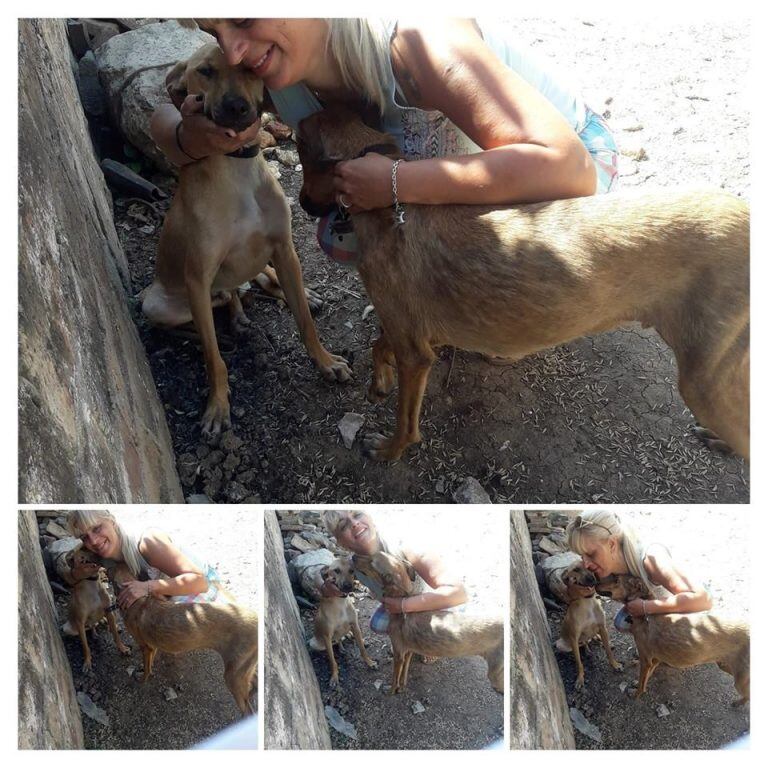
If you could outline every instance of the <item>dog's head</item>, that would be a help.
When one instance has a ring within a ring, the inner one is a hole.
[[[582,565],[574,565],[563,574],[562,579],[565,586],[569,600],[574,600],[593,596],[598,582],[593,572]]]
[[[349,594],[354,590],[355,572],[352,559],[348,557],[335,559],[330,565],[326,566],[321,569],[321,575],[324,581],[331,581],[343,594]]]
[[[390,135],[381,132],[366,124],[361,113],[343,105],[334,105],[326,109],[308,116],[299,123],[297,133],[297,147],[303,170],[303,183],[299,198],[302,208],[312,216],[328,215],[336,206],[336,194],[333,184],[334,166],[340,161],[358,158],[369,152],[376,152],[396,159],[403,156]]]
[[[417,576],[415,569],[408,561],[384,552],[377,552],[370,560],[370,567],[376,579],[383,587],[383,594],[388,597],[405,597],[412,593],[415,580]]]
[[[83,547],[79,547],[67,553],[65,560],[70,570],[70,577],[75,583],[96,576],[101,568],[101,564],[93,553]]]
[[[107,570],[108,577],[114,588],[116,593],[119,593],[128,582],[136,580],[136,578],[131,572],[127,565],[121,562],[111,566]]]
[[[614,600],[625,603],[635,599],[646,599],[652,597],[641,579],[635,576],[624,574],[620,574],[607,577],[597,583],[597,591],[599,595],[610,597]]]
[[[179,62],[171,69],[166,78],[166,87],[173,102],[178,109],[189,93],[203,96],[203,110],[205,115],[218,125],[240,132],[252,125],[260,116],[264,99],[264,86],[262,81],[246,69],[229,65],[217,44],[209,43],[197,50],[188,60]]]

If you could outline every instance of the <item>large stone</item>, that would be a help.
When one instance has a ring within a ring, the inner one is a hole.
[[[529,535],[522,510],[510,513],[510,614],[511,628],[510,745],[512,749],[575,749],[574,736],[562,680],[554,656],[545,612],[534,573]]]
[[[568,551],[556,554],[546,558],[541,563],[544,581],[552,596],[563,603],[567,603],[567,589],[562,579],[563,575],[574,566],[580,564],[582,560],[580,556],[573,552]]]
[[[63,20],[22,19],[19,25],[19,500],[23,503],[115,503],[182,502],[182,496],[165,418],[143,349],[128,310],[126,293],[130,288],[127,263],[114,229],[110,198],[93,152],[74,82]]]
[[[184,27],[174,20],[161,23],[149,24],[112,38],[96,51],[99,75],[108,97],[112,119],[124,137],[164,171],[173,170],[150,136],[149,127],[152,114],[158,105],[170,101],[165,85],[165,79],[168,72],[178,61],[186,59],[204,44],[214,42],[214,38],[201,30]]]
[[[331,743],[319,688],[309,655],[297,608],[284,563],[282,538],[275,513],[268,510],[265,514],[265,538],[264,547],[265,569],[265,610],[269,620],[265,622],[265,697],[264,741],[266,749],[331,749]]]
[[[19,512],[18,523],[18,713],[18,745],[20,749],[84,749],[82,725],[70,668],[59,632],[54,604],[40,553],[37,526],[34,511],[27,510]]]

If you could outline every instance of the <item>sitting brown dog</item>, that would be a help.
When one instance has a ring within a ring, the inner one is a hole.
[[[72,588],[68,611],[68,621],[61,627],[64,634],[80,637],[84,657],[83,672],[91,671],[92,665],[92,657],[86,634],[86,629],[93,627],[106,617],[109,628],[119,653],[127,656],[132,650],[122,642],[113,612],[110,608],[111,600],[105,585],[101,580],[100,571],[101,567],[93,554],[82,548],[68,552],[65,559],[69,569],[67,580]]]
[[[338,590],[348,596],[342,597],[324,597],[319,604],[314,623],[314,634],[309,644],[312,649],[326,651],[331,669],[330,686],[335,687],[338,683],[338,666],[334,657],[333,644],[338,643],[340,651],[343,639],[351,630],[363,660],[369,668],[374,669],[378,666],[368,655],[359,625],[357,611],[352,600],[349,596],[354,587],[354,569],[350,558],[338,558],[320,571],[324,581],[334,584]]]
[[[577,669],[576,690],[584,686],[584,671],[580,651],[580,645],[587,645],[595,636],[599,634],[609,662],[614,670],[620,671],[624,668],[613,656],[607,630],[604,611],[596,594],[597,580],[593,573],[583,566],[574,566],[564,574],[563,581],[567,589],[568,607],[561,626],[561,633],[556,645],[559,650],[572,652],[576,661]]]
[[[667,190],[620,193],[509,207],[457,205],[405,205],[404,224],[395,223],[392,209],[365,210],[350,216],[358,244],[357,267],[381,323],[382,334],[373,347],[374,374],[368,397],[374,401],[387,395],[398,381],[397,427],[391,439],[375,434],[364,443],[370,457],[396,461],[409,445],[420,442],[419,413],[436,346],[450,345],[496,357],[517,358],[634,320],[655,328],[675,353],[679,372],[679,389],[687,405],[706,429],[700,434],[747,457],[749,452],[749,211],[745,201],[722,191]],[[304,176],[300,202],[310,215],[324,215],[336,207],[333,164],[374,152],[402,156],[390,137],[369,127],[347,108],[336,107],[307,117],[299,124],[298,145]]]
[[[326,380],[347,381],[352,376],[345,359],[329,353],[319,341],[303,285],[301,266],[292,242],[290,209],[280,185],[269,170],[256,145],[227,156],[213,155],[180,168],[179,185],[161,231],[154,281],[143,293],[142,311],[159,327],[174,327],[194,321],[202,346],[210,387],[208,402],[202,421],[203,432],[216,433],[230,425],[228,371],[219,351],[212,309],[227,302],[236,328],[248,323],[239,298],[238,287],[261,275],[260,284],[265,285],[264,274],[275,275],[267,263],[273,263],[279,283],[265,279],[290,307],[308,353]],[[187,61],[177,63],[165,80],[172,100],[179,109],[188,93],[203,95],[204,114],[218,125],[242,131],[259,118],[264,91],[263,83],[245,68],[230,66],[217,44],[206,44]]]
[[[487,661],[489,681],[496,691],[504,693],[504,638],[503,623],[500,618],[469,615],[445,610],[417,612],[404,614],[390,613],[388,631],[393,651],[393,677],[390,693],[394,694],[405,690],[412,653],[433,657],[450,657],[481,656]],[[355,555],[353,559],[356,569],[369,574],[383,585],[383,594],[388,597],[406,597],[412,594],[417,573],[411,564],[388,553],[378,552],[371,558]]]
[[[675,614],[654,614],[643,617],[628,617],[630,630],[635,640],[640,661],[640,670],[636,698],[644,693],[649,679],[660,662],[673,667],[683,668],[714,662],[724,671],[733,676],[735,686],[741,697],[734,705],[746,704],[750,695],[750,628],[745,622],[727,618],[715,612]],[[628,575],[618,575],[600,581],[596,589],[599,593],[625,603],[635,599],[649,599],[651,595],[640,578]]]
[[[153,660],[158,650],[170,653],[181,653],[201,649],[212,649],[220,654],[224,663],[224,679],[242,714],[255,714],[249,697],[258,660],[258,618],[256,613],[232,603],[179,603],[149,595],[138,599],[126,610],[121,610],[126,628],[142,650],[144,665],[142,683],[146,682],[152,672]],[[123,563],[111,569],[110,576],[118,593],[124,584],[135,578]]]

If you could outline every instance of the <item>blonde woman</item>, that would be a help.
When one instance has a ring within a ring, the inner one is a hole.
[[[464,586],[458,578],[451,574],[436,554],[418,551],[405,547],[392,547],[382,539],[371,517],[363,511],[341,511],[329,510],[324,513],[325,526],[340,546],[356,554],[370,556],[380,551],[396,554],[408,560],[416,571],[415,594],[402,598],[383,597],[382,585],[358,571],[356,576],[382,604],[371,617],[371,627],[374,632],[386,634],[389,622],[389,614],[444,610],[466,604],[467,596]],[[332,582],[326,581],[321,590],[326,597],[344,597]]]
[[[436,204],[507,204],[571,198],[609,191],[617,177],[618,153],[610,131],[602,117],[590,109],[566,77],[514,38],[514,29],[493,20],[435,18],[413,22],[390,19],[198,19],[200,27],[215,36],[229,63],[243,66],[265,82],[280,118],[295,129],[302,118],[334,103],[367,104],[380,114],[380,128],[393,136],[408,161],[393,167],[393,160],[376,153],[335,165],[338,206],[352,212],[392,206],[395,183],[399,203]],[[172,162],[182,166],[213,154],[228,154],[256,140],[258,124],[240,134],[217,126],[202,113],[202,103],[190,93],[179,112],[171,105],[163,105],[154,112],[151,129],[154,140]],[[340,262],[355,261],[353,237],[338,237],[334,226],[341,212],[321,220],[317,235],[324,251]]]
[[[585,566],[600,580],[612,575],[629,574],[641,578],[651,592],[659,596],[652,599],[638,599],[630,601],[626,607],[628,613],[636,617],[653,614],[688,613],[709,610],[712,606],[711,598],[705,588],[688,576],[674,562],[667,548],[660,543],[644,544],[640,542],[633,528],[616,513],[608,510],[591,510],[582,513],[569,523],[566,530],[570,549],[581,556]]]
[[[85,548],[97,555],[105,567],[120,562],[125,563],[136,579],[126,584],[117,597],[119,608],[126,609],[138,599],[150,595],[167,597],[178,602],[200,602],[229,601],[227,594],[219,584],[219,576],[211,566],[197,560],[177,547],[166,533],[152,527],[137,534],[130,531],[106,510],[80,510],[69,512],[67,522],[70,533],[81,540]]]

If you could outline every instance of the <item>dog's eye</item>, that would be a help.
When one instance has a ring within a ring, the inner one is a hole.
[[[215,73],[214,68],[209,65],[202,65],[196,69],[197,73],[206,78],[212,78]]]
[[[335,568],[334,571],[336,574],[340,574],[340,570],[339,568]]]

